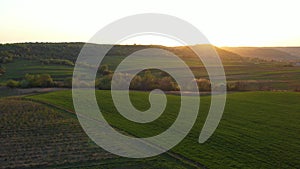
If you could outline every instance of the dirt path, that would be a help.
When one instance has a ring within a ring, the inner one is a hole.
[[[1,88],[0,86],[0,97],[15,96],[26,95],[40,93],[44,93],[56,91],[65,90],[71,90],[67,88],[29,88],[25,89],[17,88],[11,88],[2,86]]]

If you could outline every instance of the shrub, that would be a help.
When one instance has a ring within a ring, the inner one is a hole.
[[[142,89],[143,90],[148,91],[146,90],[151,90],[157,88],[157,86],[155,82],[157,81],[155,76],[153,75],[152,74],[150,70],[147,70],[142,77],[141,85]]]
[[[23,79],[20,83],[20,87],[23,88],[28,88],[29,86],[29,81],[28,81],[24,79],[24,81]]]
[[[43,60],[39,60],[44,64],[57,64],[70,66],[74,66],[74,63],[72,61],[65,59],[41,59]]]
[[[99,74],[104,76],[107,75],[111,74],[112,72],[111,70],[110,72],[108,65],[101,65],[99,69],[98,70]]]
[[[112,76],[111,74],[109,75],[103,76],[103,77],[97,80],[96,81],[96,85],[98,88],[103,90],[107,90],[111,88],[111,84]]]
[[[161,90],[166,91],[173,91],[178,90],[177,82],[176,84],[170,76],[168,77],[164,77],[158,81],[158,86]]]
[[[9,53],[11,52],[5,51],[1,51],[0,54],[0,63],[6,63],[14,61],[13,60],[13,54]]]
[[[166,77],[160,78],[155,77],[151,72],[151,71],[147,70],[142,76],[140,75],[133,76],[132,74],[124,73],[120,73],[114,74],[116,80],[114,84],[115,89],[119,89],[122,90],[127,88],[124,88],[126,82],[128,82],[131,78],[129,89],[134,90],[142,90],[146,91],[156,89],[158,88],[162,90],[167,91],[178,90],[179,88],[178,86],[170,76]],[[96,86],[97,88],[106,90],[111,89],[111,86],[112,74],[107,75],[103,76],[102,77],[96,80]]]
[[[35,87],[53,87],[55,83],[49,74],[43,74],[39,75],[39,74],[36,75],[26,74],[24,78],[20,83],[20,85],[22,88]]]
[[[197,83],[199,91],[210,91],[211,89],[211,85],[210,80],[206,79],[203,79],[199,78],[201,79],[195,79]]]
[[[135,90],[141,90],[142,88],[142,77],[138,75],[136,75],[132,80],[130,84],[130,89]]]
[[[6,86],[12,88],[14,88],[19,87],[20,83],[17,81],[13,80],[9,80],[8,82],[7,80]]]
[[[237,81],[235,82],[228,82],[227,85],[227,90],[230,91],[243,91],[247,90],[247,82]]]

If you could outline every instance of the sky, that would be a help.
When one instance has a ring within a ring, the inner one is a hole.
[[[108,24],[127,16],[143,13],[161,13],[175,16],[184,20],[192,24],[200,30],[208,39],[213,44],[219,46],[300,46],[300,13],[298,0],[183,0],[179,1],[173,0],[151,0],[146,1],[138,0],[99,0],[95,1],[89,0],[80,1],[70,0],[29,0],[25,1],[21,0],[0,0],[0,43],[31,42],[86,42],[99,30]],[[164,37],[152,36],[143,36],[130,39],[121,44],[160,44],[170,46],[177,45],[178,43]]]

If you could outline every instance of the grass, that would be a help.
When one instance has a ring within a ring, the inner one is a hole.
[[[210,97],[201,97],[201,109],[197,120],[193,128],[190,133],[181,143],[170,151],[178,154],[186,158],[203,164],[209,168],[300,168],[299,155],[300,147],[299,140],[300,126],[299,122],[300,118],[300,104],[299,106],[300,93],[286,92],[248,92],[246,93],[239,93],[229,94],[228,97],[224,114],[218,128],[214,134],[205,144],[198,144],[198,138],[206,116],[210,103]],[[140,137],[144,137],[154,135],[163,131],[170,126],[177,116],[177,108],[179,107],[180,97],[169,95],[167,108],[162,116],[158,119],[150,123],[144,125],[132,122],[122,117],[115,109],[108,91],[96,91],[98,101],[101,101],[100,108],[104,109],[103,114],[110,124],[131,134]],[[73,111],[71,91],[62,91],[44,94],[31,96],[27,97],[29,98],[53,104]],[[147,101],[148,93],[140,92],[131,92],[133,104],[138,108],[145,109],[150,106]]]

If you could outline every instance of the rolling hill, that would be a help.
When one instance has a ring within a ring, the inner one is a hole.
[[[300,48],[298,47],[222,47],[222,49],[227,50],[240,55],[241,56],[252,58],[257,58],[265,60],[285,61],[299,61],[300,59]]]
[[[299,90],[300,68],[286,62],[289,58],[295,61],[297,52],[299,48],[246,48],[221,48],[209,45],[197,45],[196,47],[204,51],[213,47],[218,53],[222,61],[228,82],[241,82],[246,83],[249,87],[245,90]],[[23,79],[25,74],[49,74],[56,81],[61,82],[72,77],[74,63],[84,43],[21,43],[19,44],[4,44],[0,45],[0,69],[6,71],[0,75],[0,84],[5,85],[7,81],[11,79],[19,81]],[[174,47],[170,47],[154,45],[115,45],[107,54],[101,64],[107,64],[110,70],[114,70],[126,57],[136,51],[147,48],[155,48],[164,49],[177,55],[189,65],[196,78],[208,78],[207,72],[205,67],[197,56],[193,53],[191,49],[186,46]],[[283,55],[287,60],[283,62],[271,61],[266,61],[275,59],[282,60]],[[154,53],[148,53],[150,57]],[[100,47],[105,45],[96,45]],[[177,71],[180,72],[179,68]]]

